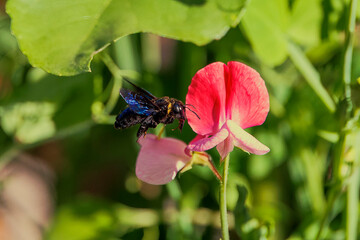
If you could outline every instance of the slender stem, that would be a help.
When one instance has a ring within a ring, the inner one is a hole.
[[[337,199],[341,194],[341,190],[337,188],[332,190],[330,194],[329,198],[325,211],[321,220],[320,226],[316,236],[315,240],[320,240],[322,235],[322,233],[326,225],[328,224],[330,215],[332,212],[334,204]]]
[[[105,106],[105,113],[109,115],[114,108],[119,97],[119,89],[121,88],[122,84],[122,75],[121,71],[112,59],[107,53],[101,53],[101,58],[112,74],[114,78],[113,85],[108,101]]]
[[[110,95],[108,101],[105,106],[105,114],[107,115],[111,113],[115,106],[119,97],[119,90],[122,86],[122,80],[124,77],[127,78],[131,78],[135,79],[139,77],[139,75],[137,72],[130,70],[121,70],[113,60],[110,56],[110,55],[105,52],[101,52],[100,56],[102,60],[112,74],[113,76],[113,84]]]
[[[359,211],[359,207],[358,203],[359,199],[360,177],[360,149],[356,147],[355,152],[355,157],[353,167],[353,171],[349,180],[348,188],[347,193],[347,197],[346,230],[346,240],[357,240],[357,227],[359,219],[358,213]],[[355,141],[357,144],[360,140],[360,130],[356,134]]]
[[[346,133],[343,131],[341,131],[339,135],[339,140],[335,148],[335,151],[333,164],[332,175],[333,173],[332,180],[333,184],[337,184],[341,183],[342,176],[341,173],[341,167],[343,163],[343,156],[345,152],[346,147],[345,145]]]
[[[346,122],[352,117],[353,109],[353,105],[351,97],[351,72],[352,60],[354,41],[354,36],[356,17],[357,4],[357,0],[351,0],[349,7],[349,13],[348,22],[345,30],[346,36],[345,41],[346,45],[344,57],[343,76],[343,80],[345,93],[345,99],[347,104],[346,111]],[[351,240],[355,240],[356,238],[357,227],[358,217],[358,209],[359,173],[359,167],[357,162],[360,156],[355,157],[356,160],[353,169],[353,173],[348,185],[347,194],[347,203],[346,226],[346,239]],[[355,139],[359,139],[358,135]]]
[[[320,228],[317,235],[316,239],[321,239],[321,235],[323,230],[329,222],[329,217],[333,210],[333,206],[336,200],[343,192],[343,177],[341,173],[342,167],[344,163],[344,159],[346,144],[346,139],[349,134],[351,134],[351,131],[343,131],[347,123],[350,119],[353,111],[353,106],[351,98],[351,70],[353,50],[355,24],[356,14],[357,0],[350,0],[348,22],[345,30],[346,34],[345,45],[345,50],[343,66],[343,72],[344,94],[347,106],[346,107],[346,111],[345,120],[340,131],[340,138],[338,142],[333,165],[333,187],[332,187],[327,205],[326,211],[322,219]],[[354,226],[352,222],[355,218],[352,216],[354,211],[356,215],[356,209],[351,209],[352,212],[348,213],[346,217],[346,229],[347,239],[353,239],[354,230]],[[349,192],[347,193],[349,205],[353,202],[350,198],[357,198],[357,194],[353,195]],[[347,187],[351,189],[352,183]]]
[[[227,204],[226,195],[228,175],[229,170],[229,166],[230,154],[229,154],[225,157],[224,161],[223,172],[223,179],[220,183],[220,209],[221,225],[223,240],[229,240],[228,220],[227,211]]]
[[[160,129],[158,133],[157,134],[158,139],[161,139],[162,135],[163,134],[165,129],[165,125],[163,124],[162,124]]]
[[[344,153],[345,149],[345,140],[346,136],[344,132],[340,132],[340,138],[337,144],[334,157],[332,173],[333,174],[332,179],[332,186],[329,192],[325,211],[322,216],[321,219],[320,226],[319,228],[315,239],[318,240],[322,239],[322,234],[323,230],[328,226],[326,225],[330,222],[329,218],[332,213],[334,205],[337,199],[341,196],[343,191],[342,187],[341,166]]]
[[[356,16],[357,0],[351,0],[350,5],[350,11],[348,21],[348,23],[345,30],[346,34],[346,45],[344,57],[343,74],[343,79],[345,91],[345,98],[347,103],[346,116],[348,118],[350,117],[353,107],[353,105],[351,99],[351,86],[350,88],[351,80],[351,70],[352,60],[353,50],[354,36],[355,24]]]
[[[113,60],[108,53],[104,52],[103,51],[100,55],[101,60],[102,60],[114,77],[117,76],[117,77],[121,77],[121,75],[120,70],[116,64]]]
[[[172,198],[177,202],[179,202],[181,200],[182,194],[181,188],[179,183],[177,179],[173,179],[175,180],[171,181],[167,184],[166,185],[167,190],[171,198]]]

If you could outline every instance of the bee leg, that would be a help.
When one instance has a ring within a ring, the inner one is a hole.
[[[177,129],[181,130],[179,131],[181,132],[185,122],[185,120],[181,119],[179,119],[179,123],[177,127],[171,130],[173,131]]]
[[[143,135],[146,135],[146,131],[147,133],[148,127],[145,125],[140,125],[140,126],[137,133],[137,137],[139,138]]]
[[[180,130],[180,133],[182,131],[185,121],[185,119],[179,119],[179,124],[177,128],[181,129]]]
[[[138,131],[137,134],[137,136],[138,138],[142,136],[142,135],[146,135],[146,133],[149,127],[150,128],[155,128],[158,124],[153,118],[153,116],[150,116],[148,117],[144,120],[142,121]]]
[[[172,117],[167,117],[165,121],[162,121],[162,123],[166,124],[164,125],[170,124],[174,122],[175,118],[171,116]]]

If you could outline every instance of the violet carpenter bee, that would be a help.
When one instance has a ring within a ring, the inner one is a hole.
[[[140,123],[140,126],[137,135],[138,138],[145,134],[149,128],[155,128],[159,123],[168,124],[173,123],[175,119],[178,119],[179,123],[178,127],[181,131],[186,120],[186,115],[185,108],[189,109],[192,112],[198,117],[198,115],[179,100],[167,97],[158,98],[154,96],[149,92],[137,86],[128,80],[123,79],[133,86],[134,92],[125,88],[120,88],[120,94],[129,106],[117,116],[114,126],[117,129],[124,129]]]

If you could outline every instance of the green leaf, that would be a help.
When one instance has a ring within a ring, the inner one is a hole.
[[[257,0],[250,1],[250,3],[242,22],[245,31],[250,41],[257,56],[268,65],[277,65],[282,63],[287,58],[286,39],[285,32],[287,28],[287,24],[289,19],[289,12],[287,4],[288,0],[273,0],[269,1]]]
[[[68,239],[71,235],[71,239],[77,240],[94,239],[110,239],[110,236],[115,236],[115,230],[116,218],[113,206],[105,202],[90,198],[85,198],[68,205],[64,205],[58,208],[53,224],[48,233],[46,239],[53,240]]]
[[[91,112],[90,107],[92,103],[93,99],[92,91],[93,87],[91,79],[89,79],[89,74],[84,74],[75,78],[78,81],[74,81],[75,77],[60,77],[46,74],[41,69],[32,69],[28,75],[28,82],[15,89],[11,97],[0,101],[0,124],[6,134],[13,137],[18,142],[24,144],[29,144],[41,141],[55,136],[59,132],[87,121],[91,120]],[[58,87],[54,88],[55,84]]]
[[[103,1],[91,0],[74,1],[70,0],[57,1],[53,0],[8,0],[7,5],[7,11],[12,19],[12,30],[18,40],[22,52],[28,56],[30,63],[34,66],[40,67],[49,72],[59,75],[73,75],[85,71],[90,71],[90,63],[94,54],[101,50],[114,40],[127,35],[138,32],[150,32],[163,36],[202,45],[207,43],[214,39],[219,39],[227,32],[230,26],[234,26],[239,22],[245,2],[244,0],[229,0],[225,1],[211,0],[192,3],[184,3],[184,1],[166,0],[140,0],[136,1],[128,0],[107,0]]]
[[[318,72],[311,63],[306,56],[298,46],[290,42],[289,41],[288,46],[289,55],[294,64],[302,74],[307,82],[310,86],[320,98],[329,110],[330,112],[334,112],[336,107],[335,103],[325,88],[322,84],[320,76]]]
[[[239,235],[242,231],[241,226],[245,223],[251,219],[250,213],[248,208],[245,204],[248,193],[248,192],[245,186],[237,186],[238,194],[239,195],[235,210],[234,212],[235,216],[235,221],[236,231],[237,231]]]
[[[320,31],[322,14],[321,9],[321,2],[318,0],[298,0],[294,1],[293,7],[290,11],[287,0],[252,0],[244,17],[242,23],[246,34],[249,38],[255,52],[262,61],[270,66],[276,66],[284,62],[288,56],[287,43],[290,39],[304,46],[313,46],[319,42],[320,38]]]
[[[235,228],[236,232],[240,238],[245,240],[256,239],[269,239],[269,237],[273,232],[274,226],[266,221],[262,221],[258,219],[252,217],[250,213],[250,209],[246,205],[246,200],[248,195],[248,191],[245,186],[239,185],[237,187],[239,197],[234,211],[235,223]]]
[[[0,113],[1,119],[0,123],[4,130],[8,135],[14,135],[17,140],[22,143],[31,143],[45,139],[50,137],[54,135],[56,130],[55,128],[55,124],[52,120],[52,117],[55,111],[55,106],[53,103],[45,102],[27,102],[23,103],[19,103],[5,108],[0,108]]]
[[[320,32],[322,17],[322,8],[321,4],[319,0],[297,0],[294,4],[291,17],[290,22],[291,23],[287,32],[291,39],[300,44],[307,46],[312,46],[317,45],[320,41]]]
[[[250,160],[248,164],[248,171],[250,176],[254,179],[260,180],[265,178],[277,167],[285,161],[286,152],[287,152],[286,146],[283,137],[278,133],[266,132],[262,132],[256,136],[259,140],[271,149],[270,153],[262,156],[258,155],[251,155]]]
[[[300,48],[292,43],[294,42],[307,47],[312,47],[319,43],[322,14],[320,0],[298,0],[294,1],[292,11],[290,12],[287,0],[271,0],[265,1],[259,0],[255,0],[251,2],[242,22],[243,22],[244,29],[253,47],[254,51],[261,60],[266,64],[270,66],[276,66],[282,64],[290,54],[291,59],[309,84],[331,112],[335,111],[335,103],[327,92],[321,82],[319,74],[305,55],[301,52]]]
[[[159,217],[157,212],[147,209],[132,208],[122,204],[116,204],[100,199],[88,196],[81,196],[74,201],[58,207],[52,225],[49,230],[45,239],[52,240],[60,240],[67,239],[78,240],[101,239],[119,239],[118,236],[126,233],[135,228],[144,228],[154,226],[159,223]]]

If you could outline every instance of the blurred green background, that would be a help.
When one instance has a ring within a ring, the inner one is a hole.
[[[137,33],[125,36],[110,44],[103,52],[96,55],[91,63],[91,72],[67,76],[57,76],[32,66],[19,48],[17,40],[10,30],[11,18],[5,13],[5,2],[0,0],[0,192],[0,239],[7,239],[158,239],[219,239],[218,182],[209,169],[197,165],[165,186],[153,186],[140,181],[135,177],[135,163],[139,147],[136,141],[137,126],[119,132],[113,128],[114,117],[127,106],[123,100],[110,94],[114,88],[118,93],[119,79],[111,64],[115,63],[124,75],[132,77],[137,84],[157,96],[171,96],[184,101],[192,77],[199,69],[212,62],[241,61],[256,69],[265,80],[270,96],[270,111],[264,125],[247,129],[272,150],[265,156],[248,155],[237,148],[231,155],[228,199],[231,239],[360,239],[359,222],[360,106],[360,32],[357,24],[353,36],[345,29],[350,18],[350,1],[328,0],[254,0],[240,2],[245,5],[236,10],[235,1],[224,1],[232,10],[240,12],[239,19],[228,25],[233,27],[223,33],[198,42],[186,30],[174,40],[149,33]],[[166,135],[188,142],[196,135],[186,123],[182,133],[170,130],[176,127],[176,123],[166,127]],[[36,65],[47,69],[47,63],[42,66],[24,42],[23,47]],[[345,50],[353,44],[353,61],[344,62]],[[351,82],[344,84],[344,66],[351,66]],[[196,8],[208,1],[176,1]],[[11,0],[7,10],[16,18],[16,2]],[[351,91],[351,112],[344,93],[348,86]],[[53,53],[44,45],[39,44],[39,55]],[[210,150],[216,165],[220,168],[218,152]],[[25,26],[24,30],[36,35],[39,28]],[[63,39],[51,32],[62,42],[72,37],[64,34]],[[210,18],[211,12],[204,12],[199,18]],[[173,36],[164,32],[160,26],[159,35]],[[359,2],[355,13],[360,16]],[[20,8],[21,13],[32,10]],[[217,27],[210,24],[206,30]]]

